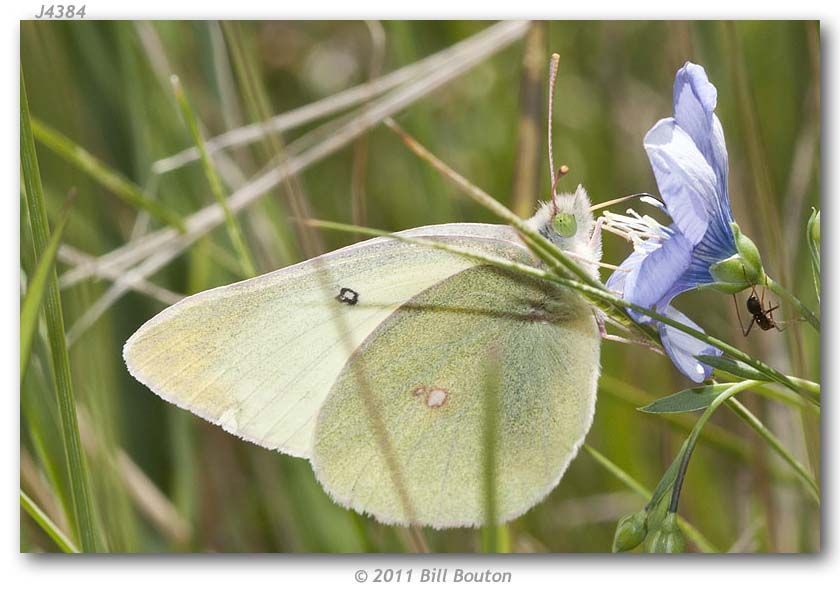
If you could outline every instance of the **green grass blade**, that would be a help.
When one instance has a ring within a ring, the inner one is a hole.
[[[25,511],[57,545],[62,552],[67,553],[78,553],[79,551],[70,539],[63,533],[55,522],[45,513],[37,505],[26,493],[20,490],[20,502],[21,506]]]
[[[69,217],[69,211],[66,211],[52,233],[29,282],[26,294],[21,304],[20,321],[20,330],[21,342],[20,351],[20,377],[23,378],[30,355],[31,347],[37,325],[41,304],[47,287],[48,277],[53,270],[58,248]]]
[[[215,199],[222,208],[229,236],[236,252],[243,270],[249,278],[257,274],[253,258],[246,244],[241,230],[228,204],[226,194],[220,177],[207,151],[205,142],[196,117],[188,98],[177,76],[173,75],[171,79],[173,90],[184,119],[201,157],[201,162]]]
[[[35,139],[67,161],[80,169],[121,200],[139,210],[145,211],[164,223],[184,232],[185,228],[183,221],[176,212],[158,201],[147,196],[140,187],[113,170],[86,150],[61,133],[36,119],[32,119],[31,126]]]
[[[97,551],[97,536],[92,511],[92,502],[80,440],[73,387],[64,331],[64,322],[55,267],[48,270],[47,291],[44,302],[50,352],[52,357],[57,399],[65,454],[69,473],[74,522],[82,550],[88,552]],[[29,216],[35,256],[37,260],[43,255],[50,239],[46,208],[32,130],[23,73],[21,70],[20,81],[20,147],[23,178],[29,210]]]
[[[498,506],[496,472],[497,458],[498,451],[497,444],[499,433],[499,397],[501,383],[498,376],[501,370],[498,348],[492,348],[486,367],[485,401],[483,453],[484,498],[485,510],[485,524],[481,532],[481,545],[483,553],[504,553],[509,552],[509,536],[505,530],[507,526],[498,524]]]
[[[804,484],[811,497],[820,505],[820,495],[819,486],[808,471],[790,452],[772,432],[748,409],[734,398],[729,398],[727,402],[728,406],[743,420],[761,436],[768,444],[794,471]]]

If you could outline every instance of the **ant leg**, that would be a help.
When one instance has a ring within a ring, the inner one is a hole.
[[[749,325],[744,333],[744,337],[748,336],[753,326],[756,322],[756,317],[758,317],[754,315]]]
[[[803,317],[799,317],[781,321],[777,321],[773,320],[773,325],[777,330],[781,332],[785,330],[790,323],[795,323],[807,320]],[[764,313],[768,315],[773,311],[780,308],[780,304],[775,306],[772,306]]]
[[[776,306],[770,306],[764,313],[770,320],[774,328],[781,332],[786,327],[786,322],[779,322],[773,319],[771,315],[772,312],[781,307],[777,304]],[[785,327],[780,327],[780,325],[784,325]]]
[[[748,334],[749,330],[744,328],[742,320],[740,315],[740,311],[738,306],[737,297],[735,294],[732,294],[733,300],[734,306],[735,304],[736,313],[742,333],[746,337]],[[751,322],[750,327],[753,326]],[[754,317],[753,320],[754,323]]]
[[[760,303],[763,308],[764,302],[765,294],[767,286],[766,285],[766,272],[765,274],[765,284],[762,288],[762,292],[760,302]]]

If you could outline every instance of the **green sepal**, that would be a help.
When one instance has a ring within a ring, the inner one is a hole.
[[[742,291],[754,285],[764,284],[765,274],[759,251],[755,244],[749,237],[742,233],[738,225],[732,221],[730,225],[734,238],[737,253],[710,266],[710,272],[715,281],[708,286],[724,293],[730,294]]]

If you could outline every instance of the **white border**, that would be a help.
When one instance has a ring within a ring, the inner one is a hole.
[[[0,579],[4,598],[114,598],[273,598],[318,597],[322,594],[363,595],[369,598],[472,593],[509,599],[513,593],[562,599],[597,598],[607,594],[617,598],[675,597],[681,600],[714,596],[728,598],[748,597],[785,598],[822,597],[840,568],[834,546],[838,534],[833,513],[833,473],[837,473],[830,435],[824,435],[824,477],[823,554],[816,556],[716,557],[625,557],[621,559],[583,556],[481,557],[470,556],[404,557],[235,556],[231,557],[56,557],[19,555],[18,458],[19,420],[16,402],[18,395],[18,218],[2,218],[2,309],[4,406],[2,438],[2,506],[0,528],[3,552]],[[832,129],[836,100],[837,65],[833,49],[838,22],[837,11],[828,1],[802,0],[795,3],[741,2],[710,0],[700,3],[637,2],[482,1],[480,13],[447,0],[399,4],[392,1],[293,3],[244,0],[213,6],[208,3],[149,0],[139,3],[87,2],[89,18],[292,18],[465,18],[534,17],[558,19],[581,18],[706,18],[823,19],[823,193],[827,231],[837,231],[838,223],[831,205],[836,198],[832,181],[835,133]],[[6,120],[2,166],[6,191],[3,203],[17,214],[19,188],[18,121],[19,18],[32,18],[42,3],[26,1],[4,6],[2,80],[6,82],[2,113]],[[489,585],[354,583],[356,569],[437,567],[511,570],[513,583]],[[825,237],[824,307],[831,307],[837,275],[831,234]],[[838,410],[832,408],[835,377],[830,368],[825,369],[824,432],[838,432]],[[830,314],[824,316],[825,367],[829,361],[837,326]]]

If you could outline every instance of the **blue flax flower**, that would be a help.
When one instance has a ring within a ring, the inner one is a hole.
[[[702,67],[688,62],[677,73],[673,90],[674,117],[660,120],[645,136],[644,143],[664,204],[660,206],[673,222],[666,227],[630,211],[631,216],[607,215],[608,223],[631,237],[635,249],[606,284],[629,301],[699,329],[693,322],[669,305],[678,294],[703,286],[712,285],[730,291],[744,288],[748,282],[742,281],[728,288],[721,287],[720,265],[730,265],[729,274],[745,272],[741,279],[757,279],[756,271],[741,259],[742,236],[734,223],[728,195],[728,159],[722,126],[714,111],[718,94]],[[692,337],[657,322],[665,350],[680,371],[697,383],[710,376],[711,369],[697,360],[695,355],[721,355],[719,351]],[[651,318],[638,314],[632,314],[638,322],[650,322]]]

